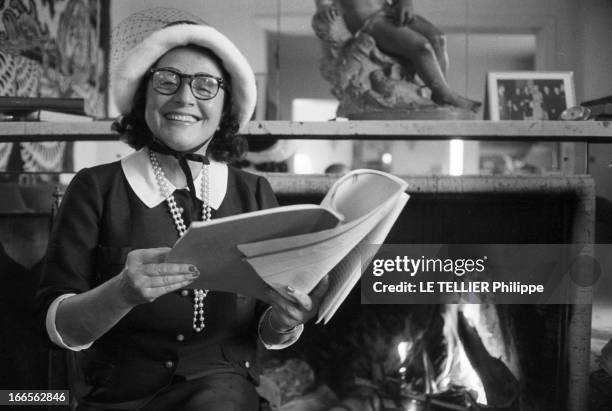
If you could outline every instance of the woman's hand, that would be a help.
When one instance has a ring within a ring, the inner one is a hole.
[[[170,248],[135,249],[127,255],[125,267],[119,275],[119,279],[121,294],[126,304],[133,306],[153,301],[163,295],[177,290],[193,282],[201,274],[196,266],[188,264],[165,263],[164,259]]]
[[[270,327],[277,332],[285,332],[290,330],[297,326],[310,320],[318,311],[319,305],[322,298],[326,293],[329,283],[327,274],[312,291],[310,295],[289,286],[285,289],[287,296],[282,295],[274,289],[269,290],[270,302],[272,308],[269,315]]]

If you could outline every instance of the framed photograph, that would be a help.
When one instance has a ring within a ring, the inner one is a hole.
[[[558,120],[562,111],[576,104],[574,88],[573,73],[569,71],[552,71],[548,72],[536,71],[531,72],[525,71],[516,71],[514,72],[489,72],[487,79],[487,108],[488,118],[492,120]]]

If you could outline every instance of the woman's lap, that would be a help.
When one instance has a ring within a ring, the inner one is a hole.
[[[165,411],[174,410],[193,411],[197,410],[216,411],[259,411],[259,397],[253,384],[241,375],[234,373],[228,372],[226,373],[215,373],[192,380],[182,380],[175,382],[163,389],[142,407],[137,409],[148,411]],[[110,409],[133,409],[129,406],[125,407],[120,404],[110,404],[106,406],[102,404],[79,404],[78,411],[100,411]]]
[[[178,409],[188,411],[194,410],[221,411],[255,411],[259,409],[259,398],[252,383],[240,375],[232,373],[223,373],[203,377],[193,380],[187,380],[173,384],[163,390],[142,409],[148,411],[157,411]]]

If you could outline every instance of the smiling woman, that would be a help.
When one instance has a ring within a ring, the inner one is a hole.
[[[223,111],[225,96],[225,91],[219,87],[218,80],[215,80],[216,90],[214,94],[210,93],[204,99],[194,92],[194,80],[222,78],[221,66],[212,58],[210,52],[193,48],[182,47],[173,49],[167,53],[158,61],[148,84],[145,111],[145,120],[150,129],[153,136],[172,149],[179,151],[191,150],[198,146],[197,152],[205,154],[210,140],[219,127]],[[192,78],[188,81],[182,81],[182,76],[196,72],[216,77],[199,77]]]
[[[247,61],[228,38],[191,15],[173,9],[152,9],[138,14],[121,23],[113,41],[123,46],[123,53],[114,53],[112,95],[122,115],[113,125],[125,141],[139,151],[117,162],[79,171],[69,187],[56,217],[47,255],[47,264],[36,300],[41,327],[55,346],[80,352],[81,364],[90,388],[78,401],[82,410],[119,409],[155,409],[258,410],[258,399],[254,387],[259,378],[255,355],[258,340],[269,349],[283,348],[298,340],[304,324],[317,312],[319,301],[328,284],[325,280],[309,295],[290,288],[285,296],[270,288],[267,303],[236,295],[187,287],[200,275],[199,268],[188,264],[164,263],[169,247],[184,234],[191,221],[206,220],[277,206],[276,199],[266,179],[230,167],[227,162],[244,154],[247,144],[236,134],[251,118],[256,98],[254,75]]]

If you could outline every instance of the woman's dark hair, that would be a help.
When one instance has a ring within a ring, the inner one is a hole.
[[[231,82],[231,78],[224,68],[221,60],[210,50],[199,46],[189,45],[188,47],[206,52],[221,68],[223,77],[226,81],[227,86],[225,96],[223,111],[218,130],[214,134],[208,148],[208,152],[214,160],[231,163],[244,157],[248,149],[247,140],[242,136],[238,135],[239,123],[238,118],[232,111]],[[145,75],[141,81],[134,95],[132,107],[130,112],[117,118],[112,125],[112,130],[120,135],[122,140],[135,149],[139,149],[149,144],[153,139],[152,133],[145,121],[146,93],[149,76]]]

